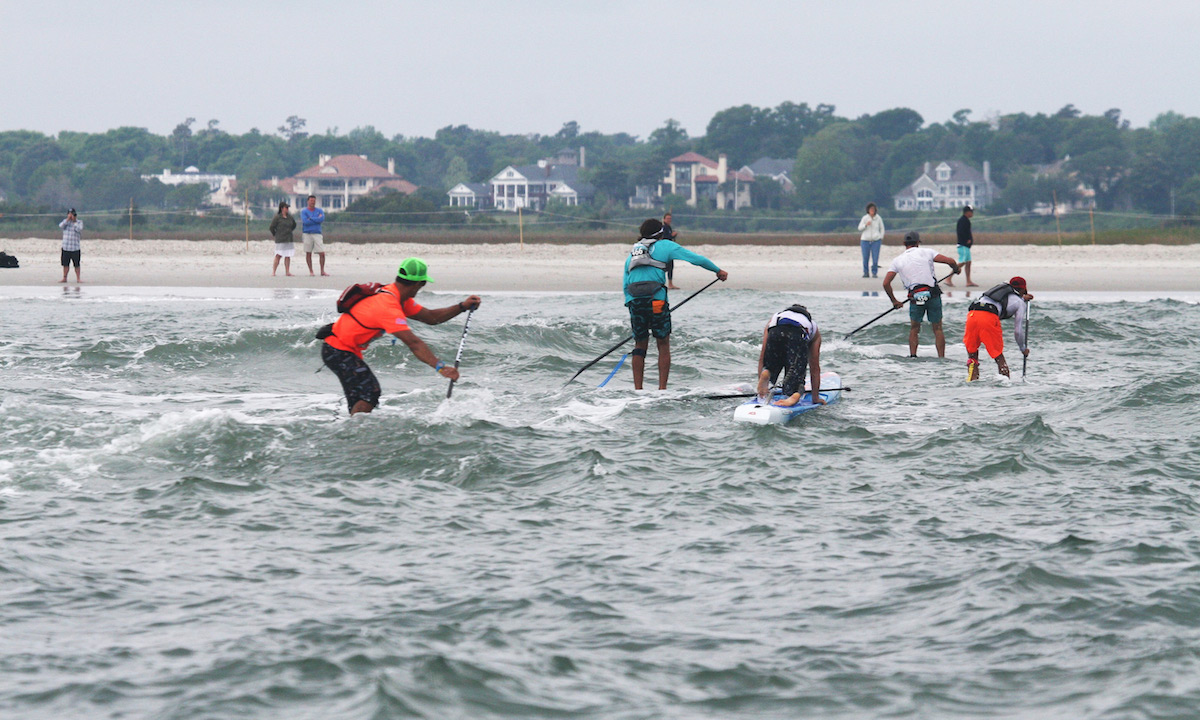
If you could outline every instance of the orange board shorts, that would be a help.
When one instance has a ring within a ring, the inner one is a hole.
[[[968,353],[976,353],[981,343],[986,346],[989,356],[995,358],[1003,353],[1003,334],[999,317],[992,313],[980,310],[969,311],[967,316],[963,341]]]

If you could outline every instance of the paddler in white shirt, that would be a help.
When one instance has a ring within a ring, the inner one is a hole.
[[[812,404],[826,404],[820,396],[820,357],[821,336],[818,328],[809,311],[802,305],[796,304],[772,316],[764,330],[758,366],[758,379],[757,390],[759,402],[788,407],[796,405],[803,396],[806,371],[811,367],[811,390]],[[785,371],[782,387],[783,398],[771,403],[771,389],[781,372]]]
[[[920,248],[920,237],[918,231],[909,231],[905,236],[904,243],[907,249],[894,259],[883,281],[883,286],[895,309],[902,307],[904,303],[896,299],[892,287],[892,280],[899,275],[911,302],[909,310],[910,322],[909,344],[910,357],[917,357],[920,328],[923,319],[927,316],[933,330],[938,357],[945,358],[945,340],[943,330],[941,292],[934,274],[934,263],[942,263],[952,267],[956,275],[960,270],[960,265],[954,259],[931,250]]]

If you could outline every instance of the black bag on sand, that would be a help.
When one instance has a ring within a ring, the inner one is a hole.
[[[0,268],[19,268],[19,263],[16,257],[5,252],[0,251]]]

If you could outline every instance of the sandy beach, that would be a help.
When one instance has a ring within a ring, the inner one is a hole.
[[[98,286],[300,288],[341,289],[353,282],[389,280],[401,259],[414,255],[427,260],[436,283],[430,289],[471,292],[504,291],[601,291],[618,289],[628,245],[488,244],[481,245],[353,244],[327,243],[327,268],[331,277],[310,276],[300,248],[292,262],[293,277],[285,277],[282,261],[277,276],[270,275],[274,245],[266,241],[239,241],[89,240],[83,239],[83,283]],[[1195,291],[1200,287],[1200,245],[1126,245],[1042,246],[978,245],[974,250],[973,280],[984,288],[1018,274],[1027,278],[1031,291]],[[727,287],[765,290],[852,291],[878,289],[888,263],[904,249],[896,244],[882,248],[880,280],[861,278],[861,257],[859,247],[689,245],[730,273]],[[60,242],[55,239],[0,239],[0,249],[19,257],[20,269],[0,269],[0,286],[54,286],[61,277]],[[687,291],[709,281],[710,273],[683,263],[676,271],[676,283]],[[951,245],[928,246],[954,258]],[[68,284],[75,284],[72,269]]]

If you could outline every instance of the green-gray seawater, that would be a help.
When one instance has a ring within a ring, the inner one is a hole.
[[[1015,380],[1001,380],[988,360],[982,381],[968,385],[961,335],[967,300],[951,296],[947,305],[948,360],[936,360],[927,328],[918,360],[907,359],[905,313],[893,313],[847,342],[841,336],[887,307],[885,298],[723,290],[718,285],[676,314],[670,391],[634,393],[627,364],[607,388],[597,389],[619,352],[563,388],[574,371],[629,332],[617,293],[489,295],[473,318],[456,391],[398,344],[379,341],[366,353],[383,386],[383,404],[373,416],[349,418],[335,376],[321,367],[314,329],[333,318],[333,292],[83,288],[0,290],[0,718],[1195,718],[1200,710],[1200,300],[1044,294],[1034,302],[1028,377],[1004,323]],[[762,328],[769,314],[799,299],[809,305],[825,335],[821,364],[854,389],[839,402],[784,427],[735,425],[730,402],[702,398],[752,382]],[[452,359],[463,328],[460,319],[414,329],[441,357]],[[462,297],[424,292],[419,299],[437,307]]]

